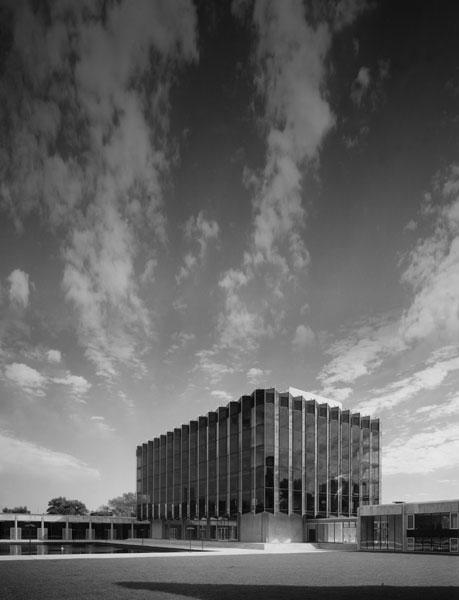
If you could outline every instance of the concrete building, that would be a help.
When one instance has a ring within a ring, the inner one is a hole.
[[[152,537],[227,539],[258,542],[281,541],[316,541],[316,528],[306,524],[320,519],[320,525],[327,519],[342,523],[341,529],[353,529],[355,543],[355,523],[359,506],[378,504],[380,496],[380,421],[342,409],[342,404],[290,387],[286,392],[280,393],[273,389],[260,389],[145,443],[137,447],[137,480],[138,518],[150,521]]]
[[[39,514],[22,514],[0,513],[0,540],[6,540],[17,541],[29,539],[44,541],[101,540],[119,540],[137,537],[146,537],[149,533],[149,522],[140,522],[134,517],[57,515]]]
[[[397,503],[374,506],[361,506],[359,510],[358,529],[358,548],[363,551],[459,553],[458,546],[459,533],[458,526],[459,500],[448,500],[414,503]]]

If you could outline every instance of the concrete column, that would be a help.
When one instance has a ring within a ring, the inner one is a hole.
[[[134,538],[134,523],[132,520],[131,525],[131,538]]]
[[[112,540],[116,539],[114,537],[114,524],[112,520],[110,523],[110,539]]]
[[[279,395],[276,390],[274,393],[274,514],[277,514],[279,511],[279,403]]]
[[[305,447],[306,442],[305,433],[305,412],[306,408],[304,399],[302,399],[302,409],[301,414],[302,430],[301,437],[302,441],[301,450],[301,464],[302,498],[302,515],[306,515],[306,489],[305,454]],[[306,539],[304,535],[304,539]]]
[[[293,484],[292,467],[293,445],[293,398],[288,392],[288,421],[289,427],[288,450],[288,460],[289,464],[288,471],[288,513],[289,515],[293,514]]]
[[[16,540],[21,539],[20,534],[19,535],[20,528],[18,528],[18,520],[17,515],[15,515],[14,520],[14,538],[12,539]],[[21,532],[22,534],[22,529]]]
[[[44,522],[44,518],[42,515],[41,520],[41,530],[40,537],[43,541],[45,538],[45,531]]]

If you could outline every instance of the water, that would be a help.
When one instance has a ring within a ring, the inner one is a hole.
[[[58,542],[48,543],[32,543],[25,542],[21,543],[4,543],[0,544],[0,555],[57,555],[80,554],[93,554],[108,553],[113,554],[124,553],[173,552],[178,552],[182,550],[178,548],[124,545],[110,544],[105,544],[90,542],[62,543]]]

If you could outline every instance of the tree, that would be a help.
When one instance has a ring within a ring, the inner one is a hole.
[[[84,503],[76,499],[68,499],[65,497],[57,497],[50,500],[48,504],[47,514],[81,515],[87,515],[88,511]]]
[[[20,514],[30,514],[30,512],[27,507],[28,506],[21,506],[17,507],[11,508],[4,507],[2,511],[4,513],[15,514],[13,513]]]
[[[113,515],[118,516],[136,516],[136,494],[131,492],[123,493],[121,496],[108,500],[107,505],[99,508],[99,510],[111,511]]]

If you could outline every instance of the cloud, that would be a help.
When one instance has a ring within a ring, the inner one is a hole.
[[[52,383],[68,387],[70,395],[76,400],[83,401],[83,396],[91,389],[91,385],[83,376],[74,375],[67,371],[62,377],[50,377],[23,363],[13,363],[6,366],[4,370],[4,377],[10,382],[16,385],[27,393],[40,397],[44,397],[46,388]]]
[[[412,232],[416,230],[417,228],[417,224],[415,220],[412,219],[405,225],[404,230]]]
[[[292,345],[298,350],[303,350],[312,345],[315,341],[315,334],[309,326],[301,324],[297,327],[292,341]]]
[[[382,458],[383,476],[402,474],[426,474],[443,469],[459,467],[459,426],[457,422],[453,422],[443,427],[432,427],[414,434],[407,438],[397,439],[390,443],[385,445]]]
[[[107,424],[103,416],[97,416],[95,415],[90,417],[91,424],[97,433],[102,437],[106,437],[115,432],[116,429]]]
[[[218,223],[213,220],[206,220],[204,217],[203,211],[200,211],[197,217],[191,216],[185,225],[185,234],[187,238],[191,240],[195,239],[199,245],[200,249],[200,256],[202,259],[207,249],[208,242],[213,239],[217,239],[220,231]]]
[[[332,399],[337,401],[342,402],[346,400],[351,396],[353,392],[353,388],[349,387],[326,387],[321,390],[321,393],[324,397]]]
[[[370,412],[374,414],[383,410],[387,410],[412,398],[421,392],[438,388],[446,379],[450,373],[459,370],[459,355],[445,360],[434,360],[439,356],[437,351],[426,363],[425,368],[419,370],[410,376],[388,384],[386,387],[376,391],[376,396],[369,400],[358,405],[355,409],[364,412]]]
[[[224,402],[228,402],[234,399],[232,395],[225,391],[221,390],[212,390],[210,393],[212,397],[214,397],[219,401]]]
[[[415,347],[420,343],[457,342],[459,333],[459,280],[459,166],[451,165],[445,173],[435,176],[434,195],[426,194],[419,217],[429,221],[430,233],[418,239],[415,246],[405,259],[405,269],[401,276],[401,282],[411,288],[412,293],[408,307],[403,310],[401,315],[377,319],[363,325],[357,324],[350,334],[334,342],[325,352],[333,358],[322,369],[318,376],[324,387],[330,389],[341,383],[352,383],[358,378],[373,372],[381,366],[385,360],[402,352]],[[397,402],[418,385],[414,380],[396,392],[392,393],[381,402]]]
[[[378,319],[371,319],[359,324],[345,337],[336,341],[327,348],[325,352],[333,359],[322,368],[318,377],[324,387],[330,389],[338,385],[353,383],[357,379],[372,372],[381,365],[386,358],[403,350],[406,346],[398,334],[398,321],[389,315]]]
[[[358,72],[357,76],[352,85],[351,94],[351,98],[352,102],[358,106],[361,106],[362,99],[367,92],[369,88],[371,82],[371,78],[370,71],[368,67],[361,67]]]
[[[185,332],[174,332],[171,336],[171,344],[167,350],[165,355],[171,355],[182,349],[197,337],[194,334]]]
[[[329,30],[323,23],[315,27],[307,22],[303,6],[300,2],[256,2],[254,12],[254,21],[258,34],[256,57],[259,68],[256,83],[265,105],[266,142],[267,146],[265,167],[259,181],[254,207],[255,211],[252,254],[254,263],[278,261],[279,245],[283,240],[288,240],[290,257],[293,266],[304,268],[310,260],[303,244],[300,233],[304,223],[305,214],[301,201],[301,164],[315,158],[325,135],[334,123],[334,118],[323,93],[323,85],[325,74],[325,58],[330,47],[331,37]]]
[[[302,3],[295,0],[279,2],[255,1],[252,17],[257,37],[254,48],[255,80],[256,89],[263,106],[262,123],[266,150],[264,166],[258,173],[245,168],[244,181],[253,194],[253,221],[249,244],[240,268],[227,271],[221,278],[220,285],[225,294],[225,306],[219,318],[219,331],[222,343],[236,348],[243,346],[253,351],[261,338],[280,329],[285,313],[284,289],[299,276],[304,276],[311,260],[304,239],[306,215],[302,197],[303,177],[307,171],[314,171],[322,143],[327,133],[334,125],[335,119],[326,97],[326,60],[333,35],[326,20],[330,15],[313,19]],[[354,10],[350,5],[342,8],[341,25],[353,19]],[[254,297],[266,299],[265,305],[252,307]],[[233,10],[241,17],[246,14],[239,6]],[[233,279],[232,285],[224,285],[227,278]],[[240,281],[235,281],[236,274]]]
[[[18,386],[24,391],[35,396],[44,396],[47,383],[47,378],[36,370],[22,363],[13,363],[6,366],[4,373],[6,379]]]
[[[448,417],[452,415],[459,415],[459,395],[457,395],[452,397],[446,401],[439,402],[438,404],[433,404],[427,405],[420,407],[416,410],[416,414],[424,414],[430,419]]]
[[[264,387],[268,387],[267,382],[266,384],[267,379],[272,372],[269,370],[265,370],[253,367],[247,371],[246,376],[249,383],[254,386],[258,385],[263,384]]]
[[[217,240],[219,235],[220,229],[218,223],[214,220],[206,220],[203,211],[200,211],[197,217],[191,216],[186,223],[184,228],[185,234],[185,238],[190,242],[198,246],[198,251],[194,253],[189,251],[184,258],[184,265],[181,266],[176,278],[177,283],[179,283],[190,275],[193,269],[199,265],[203,261],[206,254],[209,242]]]
[[[90,481],[101,478],[99,471],[70,454],[54,451],[48,448],[15,438],[8,434],[0,431],[0,454],[3,458],[0,462],[0,472],[5,476],[9,473],[16,473],[21,472],[31,477],[40,477],[49,481],[56,479],[62,481],[71,481],[75,480]]]
[[[225,311],[219,315],[218,328],[220,333],[219,342],[221,347],[237,348],[251,350],[255,348],[257,340],[264,335],[269,334],[263,318],[256,310],[250,310],[246,302],[241,298],[241,288],[248,283],[250,276],[242,270],[229,269],[219,281],[219,287],[225,291]],[[260,303],[258,305],[260,309]]]
[[[99,374],[109,380],[117,376],[122,365],[142,371],[140,357],[152,334],[151,318],[140,295],[136,265],[145,264],[145,278],[152,279],[151,258],[155,247],[166,241],[165,219],[162,209],[161,179],[169,170],[172,158],[168,143],[169,91],[175,69],[185,62],[196,60],[196,14],[193,4],[186,0],[176,2],[140,0],[136,2],[98,3],[55,3],[46,10],[41,6],[33,10],[30,3],[12,3],[10,9],[14,26],[12,44],[4,58],[0,101],[3,107],[0,171],[0,203],[21,230],[29,213],[36,212],[52,232],[61,233],[64,270],[62,283],[66,299],[75,309],[78,340]]]
[[[85,378],[81,376],[73,375],[68,372],[62,377],[56,377],[52,378],[52,382],[56,384],[63,385],[68,387],[73,398],[77,400],[82,401],[82,397],[85,396],[91,387],[91,385]]]
[[[20,269],[15,269],[7,278],[10,284],[9,294],[10,302],[23,308],[27,307],[29,303],[29,275]]]
[[[443,340],[457,340],[459,335],[459,297],[457,293],[459,283],[459,167],[453,165],[441,182],[437,182],[437,191],[442,202],[437,208],[431,207],[430,214],[426,216],[432,221],[432,211],[435,218],[431,235],[419,240],[409,255],[408,264],[402,276],[402,282],[411,287],[414,293],[414,297],[408,309],[404,311],[400,324],[401,334],[410,343],[430,337],[439,338]]]
[[[222,363],[220,363],[213,359],[217,352],[213,350],[203,350],[196,353],[195,356],[197,357],[198,361],[192,371],[200,371],[210,385],[214,385],[220,381],[226,375],[234,373],[234,368]]]
[[[46,352],[46,355],[48,362],[53,363],[60,363],[62,359],[61,351],[57,350],[51,349]]]

